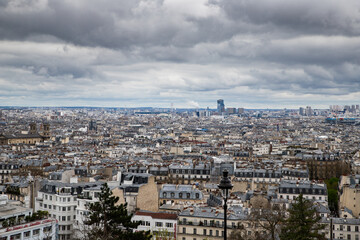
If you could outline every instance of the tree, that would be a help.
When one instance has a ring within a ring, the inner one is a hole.
[[[250,214],[249,219],[254,224],[252,225],[257,226],[255,230],[259,232],[259,237],[258,235],[257,239],[266,239],[277,240],[280,232],[280,225],[284,222],[286,210],[281,207],[277,205],[274,205],[269,208],[259,209],[253,209]],[[260,234],[263,233],[265,234]]]
[[[320,224],[321,217],[317,213],[316,209],[313,205],[311,201],[304,199],[301,193],[297,198],[295,203],[293,203],[289,209],[289,217],[285,221],[283,226],[281,230],[280,239],[283,240],[326,240],[325,235],[326,234],[319,232],[325,228],[325,224]]]
[[[142,231],[136,232],[132,231],[141,223],[131,221],[132,215],[127,213],[126,205],[121,204],[117,205],[118,200],[119,202],[119,197],[113,196],[111,191],[106,183],[102,187],[98,202],[90,203],[88,206],[89,214],[87,219],[84,223],[87,225],[91,226],[90,230],[86,233],[85,239],[94,240],[121,240],[126,239],[147,240],[151,238],[150,233]]]
[[[327,186],[328,194],[328,201],[329,207],[333,214],[337,215],[338,211],[338,185],[339,179],[334,177],[325,181]]]

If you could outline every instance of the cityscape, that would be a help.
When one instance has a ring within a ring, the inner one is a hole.
[[[360,240],[360,0],[316,0],[103,0],[2,0],[0,4],[0,240],[341,240]]]
[[[320,218],[320,223],[325,226],[321,231],[327,239],[358,239],[360,222],[359,192],[360,152],[358,147],[360,142],[360,105],[339,106],[333,105],[326,109],[313,109],[309,106],[292,109],[253,110],[242,108],[227,108],[223,99],[215,101],[217,109],[172,109],[150,108],[129,109],[123,108],[53,108],[3,107],[0,112],[0,180],[1,204],[0,209],[1,239],[81,239],[90,203],[98,202],[102,184],[107,183],[113,195],[118,197],[119,203],[124,204],[133,221],[141,221],[135,231],[150,231],[154,239],[224,239],[224,220],[223,197],[219,185],[223,172],[227,171],[233,187],[228,195],[227,232],[229,239],[238,239],[235,234],[240,234],[245,239],[269,239],[270,229],[256,222],[251,218],[254,212],[282,207],[284,214],[298,198],[300,194],[312,204]],[[25,217],[42,211],[49,214],[32,222],[26,222]],[[280,223],[274,229],[275,239],[279,239],[280,229]]]

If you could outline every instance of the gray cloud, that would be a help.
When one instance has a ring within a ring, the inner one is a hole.
[[[253,107],[269,104],[276,107],[285,104],[293,106],[313,103],[326,104],[349,101],[359,101],[360,91],[360,2],[353,0],[344,2],[333,0],[310,1],[260,0],[256,1],[246,0],[165,0],[103,1],[9,0],[0,2],[0,100],[6,104],[14,105],[14,96],[22,96],[17,102],[55,105],[73,103],[95,105],[99,103],[106,105],[117,104],[141,105],[148,104],[167,106],[168,102],[175,102],[182,106],[189,106],[194,104],[215,106],[214,98],[224,98],[229,104]]]

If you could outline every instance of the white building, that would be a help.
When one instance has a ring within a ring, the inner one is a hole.
[[[301,194],[303,194],[303,197],[306,199],[318,202],[327,207],[328,205],[328,201],[327,188],[325,184],[318,184],[307,181],[302,182],[294,181],[282,181],[280,184],[279,189],[279,193],[280,199],[286,199],[291,201],[295,201],[296,198]]]
[[[56,219],[49,219],[39,220],[10,227],[0,229],[0,240],[41,240],[39,239],[46,240],[54,240],[58,239],[57,232],[58,225]]]
[[[153,239],[160,239],[165,236],[172,237],[167,239],[176,239],[177,229],[177,215],[175,214],[158,212],[138,211],[132,216],[132,221],[140,221],[140,224],[135,231],[150,231],[153,236]]]
[[[82,193],[83,189],[96,186],[101,183],[69,183],[51,182],[47,182],[43,187],[38,193],[38,196],[35,200],[35,209],[36,211],[40,210],[49,212],[50,216],[58,220],[59,226],[59,240],[71,239],[72,237],[74,224],[76,219],[77,197],[79,195]]]

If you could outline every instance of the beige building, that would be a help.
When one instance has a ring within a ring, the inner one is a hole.
[[[224,239],[224,216],[222,208],[212,208],[208,207],[194,208],[190,207],[181,212],[178,217],[179,220],[178,225],[178,240],[200,240],[204,239],[211,240],[220,240]],[[233,231],[236,231],[244,237],[250,239],[260,232],[255,230],[252,223],[248,219],[248,215],[239,208],[233,208],[228,210],[227,229],[227,234],[228,238]],[[265,232],[261,230],[261,234],[265,234]]]
[[[43,130],[41,135],[37,131],[36,125],[37,124],[33,123],[31,124],[30,125],[30,129],[27,134],[17,133],[19,134],[0,134],[0,145],[24,144],[28,144],[32,145],[43,141],[50,138],[50,126],[49,124],[45,124],[41,125]]]
[[[360,179],[360,175],[351,175],[349,176],[342,176],[340,180],[339,188],[340,190],[340,194],[339,209],[343,209],[346,208],[353,212],[352,213],[354,217],[359,217],[360,215],[360,201],[359,203],[360,195],[360,187],[359,183]]]

